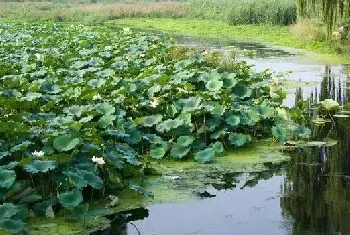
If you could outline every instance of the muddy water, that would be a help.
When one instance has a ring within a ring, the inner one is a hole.
[[[315,128],[312,133],[318,138],[331,137],[339,142],[331,147],[314,147],[302,148],[290,153],[293,159],[286,163],[268,166],[264,171],[253,173],[218,174],[219,183],[206,185],[204,190],[197,194],[197,199],[179,203],[158,204],[121,213],[116,215],[112,229],[101,232],[102,234],[155,235],[236,235],[282,235],[286,234],[301,235],[350,235],[350,119],[337,119],[323,128]],[[296,85],[288,88],[288,96],[284,104],[290,107],[294,105],[296,100],[311,97],[315,101],[331,98],[342,104],[349,103],[349,91],[347,87],[348,71],[349,66],[320,60],[317,55],[309,54],[298,51],[282,49],[259,44],[218,41],[197,41],[190,38],[179,37],[177,42],[207,50],[215,50],[228,51],[237,48],[255,51],[255,57],[251,59],[245,58],[249,63],[254,64],[257,71],[267,68],[277,72],[294,71],[286,76],[288,80],[303,82],[300,88]]]

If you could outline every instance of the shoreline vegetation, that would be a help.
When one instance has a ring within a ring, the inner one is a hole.
[[[160,18],[156,19],[134,18],[128,18],[126,19],[120,19],[106,22],[107,25],[113,27],[128,27],[139,30],[140,29],[151,31],[160,31],[175,35],[177,34],[202,38],[219,38],[233,40],[257,42],[271,44],[279,46],[305,50],[310,52],[319,53],[323,57],[331,58],[337,61],[350,61],[350,56],[344,53],[339,53],[336,49],[326,42],[319,42],[315,41],[303,42],[293,37],[288,26],[270,25],[242,25],[230,26],[223,22],[210,20],[188,19],[174,19]]]
[[[44,21],[74,23],[89,25],[101,25],[106,24],[113,27],[127,27],[147,30],[162,31],[174,34],[179,34],[200,37],[221,38],[237,40],[245,40],[269,43],[280,46],[300,49],[323,54],[333,57],[337,60],[350,60],[347,46],[342,44],[339,39],[326,40],[326,27],[316,19],[304,20],[296,24],[297,10],[293,0],[278,1],[274,0],[262,0],[257,3],[253,0],[235,0],[231,2],[224,0],[215,1],[211,0],[171,1],[137,1],[133,0],[123,1],[111,1],[97,2],[93,1],[85,2],[72,0],[65,2],[32,2],[28,1],[20,2],[0,2],[0,22],[19,21],[33,22]]]

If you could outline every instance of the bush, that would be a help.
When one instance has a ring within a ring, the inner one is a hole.
[[[325,41],[326,39],[326,30],[322,24],[323,23],[321,23],[314,19],[305,19],[291,26],[290,29],[291,33],[298,39],[302,41]]]

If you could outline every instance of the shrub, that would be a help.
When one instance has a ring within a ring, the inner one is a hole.
[[[321,23],[314,19],[305,19],[291,26],[290,29],[291,33],[297,38],[302,41],[324,41],[326,38],[326,31],[324,27]]]

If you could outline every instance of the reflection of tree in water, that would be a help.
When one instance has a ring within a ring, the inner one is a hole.
[[[136,226],[130,222],[138,220],[141,220],[147,217],[148,217],[148,209],[142,208],[136,208],[138,209],[134,209],[125,211],[118,213],[113,214],[113,215],[106,217],[112,221],[111,226],[111,227],[105,230],[101,231],[97,231],[90,234],[91,235],[127,235],[127,232],[128,224],[135,227],[135,229],[138,233],[138,230]]]
[[[332,70],[331,66],[325,66],[325,70],[321,84],[321,89],[320,87],[319,95],[316,87],[313,97],[314,95],[314,100],[312,101],[316,102],[321,101],[327,99],[331,99],[335,100],[342,105],[349,102],[350,101],[349,99],[347,85],[347,78],[349,77],[344,75],[344,74],[336,76],[332,74]]]
[[[288,196],[281,198],[281,205],[283,213],[286,218],[292,217],[294,221],[293,226],[293,235],[317,235],[340,234],[345,235],[350,234],[350,225],[349,221],[350,215],[350,134],[350,120],[335,123],[329,125],[336,125],[332,134],[327,133],[330,128],[325,128],[317,133],[319,138],[325,137],[325,135],[335,135],[338,140],[338,144],[332,147],[317,147],[302,149],[295,153],[288,169],[284,187],[285,192]]]

